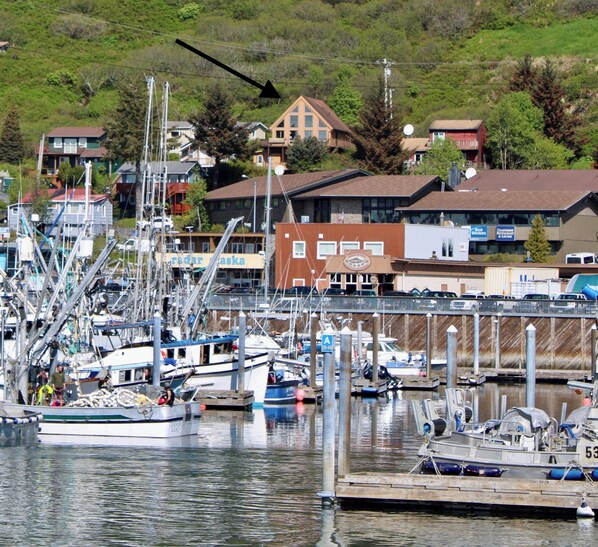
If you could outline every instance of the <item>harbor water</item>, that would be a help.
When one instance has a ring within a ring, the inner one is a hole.
[[[0,450],[0,544],[5,545],[116,545],[121,546],[230,545],[331,546],[408,545],[421,546],[506,545],[585,546],[598,544],[598,526],[594,520],[563,520],[431,512],[348,510],[323,510],[317,494],[321,489],[322,408],[307,404],[255,409],[252,413],[228,411],[206,411],[201,421],[199,437],[168,444],[118,442],[75,444],[71,438],[29,447],[7,447]],[[418,443],[408,400],[440,397],[437,393],[399,392],[377,400],[353,399],[351,471],[409,471],[417,462]],[[525,386],[486,385],[479,388],[479,413],[482,420],[497,416],[502,395],[507,395],[508,406],[525,406]],[[539,385],[536,389],[536,404],[560,421],[562,401],[568,402],[568,412],[580,405],[580,397],[565,386]]]

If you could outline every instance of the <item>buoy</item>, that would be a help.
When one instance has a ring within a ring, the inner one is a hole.
[[[587,504],[585,500],[585,497],[582,497],[582,501],[580,506],[577,509],[576,514],[578,518],[594,518],[595,515],[592,509]]]
[[[201,404],[200,406],[200,410],[203,411],[205,411],[207,407],[206,406],[205,404]]]
[[[591,406],[591,398],[587,396],[583,398],[582,406]]]
[[[298,402],[302,402],[304,400],[305,396],[305,391],[302,389],[297,389],[296,394],[296,399]]]

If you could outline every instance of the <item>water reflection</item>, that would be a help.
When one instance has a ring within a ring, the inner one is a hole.
[[[330,509],[323,511],[317,494],[322,486],[321,440],[322,408],[304,404],[244,411],[206,411],[202,417],[199,436],[189,446],[171,447],[150,446],[42,445],[29,449],[14,447],[0,450],[0,504],[8,510],[0,523],[3,544],[130,545],[304,545],[339,546],[400,545],[495,545],[516,546],[539,545],[598,545],[598,535],[595,520],[582,522],[435,513]],[[405,391],[377,399],[352,399],[351,471],[405,472],[415,466],[420,439],[416,436],[409,400],[430,397],[441,407],[441,393],[422,393]],[[488,384],[478,389],[480,420],[496,417],[502,395],[507,394],[508,406],[525,405],[525,386]],[[580,397],[565,386],[538,385],[536,392],[537,405],[559,420],[562,400],[568,402],[569,412],[580,404]]]

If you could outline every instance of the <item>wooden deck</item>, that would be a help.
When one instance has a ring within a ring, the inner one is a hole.
[[[360,473],[338,478],[336,489],[336,498],[341,506],[355,506],[392,505],[405,508],[426,508],[434,510],[441,508],[457,508],[503,512],[516,511],[520,512],[563,513],[573,517],[584,496],[588,505],[594,509],[598,508],[598,483],[587,481],[560,481],[495,478],[409,474],[392,474]]]

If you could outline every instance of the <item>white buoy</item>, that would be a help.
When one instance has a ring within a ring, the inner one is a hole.
[[[585,497],[582,497],[582,501],[581,504],[577,509],[577,510],[576,514],[578,518],[594,518],[595,515],[593,511],[590,506],[588,506],[586,502]]]

